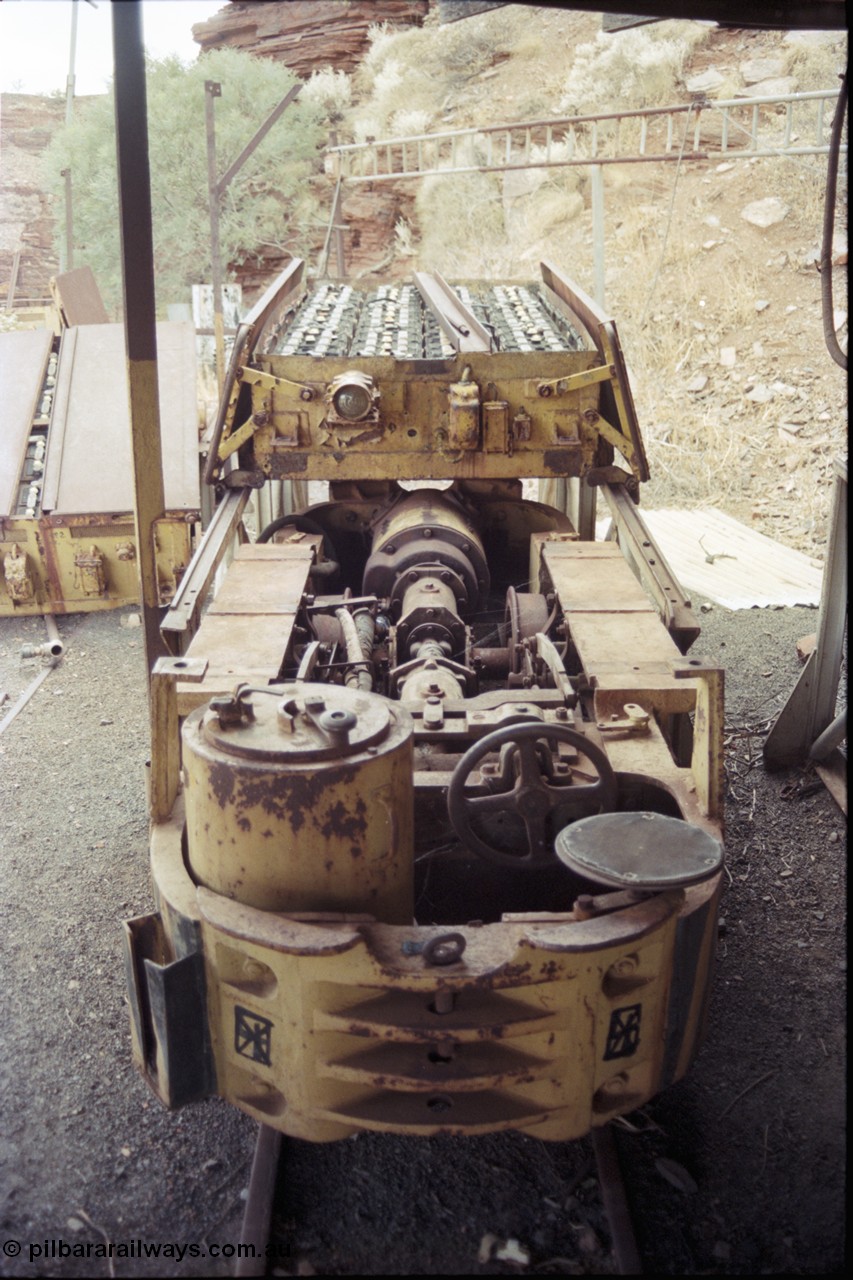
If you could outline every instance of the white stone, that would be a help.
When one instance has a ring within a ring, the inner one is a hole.
[[[794,77],[787,76],[764,80],[751,86],[747,89],[738,91],[736,97],[749,99],[760,97],[783,97],[796,92],[797,82]]]
[[[725,173],[735,168],[735,164],[732,162],[724,162],[716,166],[715,172],[720,173]]]
[[[510,1238],[494,1250],[494,1260],[503,1261],[525,1267],[529,1266],[531,1257],[529,1249],[514,1238]]]
[[[710,92],[721,87],[725,82],[725,78],[714,66],[706,71],[688,80],[686,84],[689,93],[703,93]]]
[[[757,57],[745,60],[740,64],[739,69],[745,83],[751,85],[770,78],[782,76],[785,70],[785,65],[783,59],[768,57]]]
[[[758,383],[750,391],[746,393],[746,398],[756,403],[763,404],[768,403],[774,399],[774,392],[764,384]]]
[[[725,347],[720,349],[719,359],[722,366],[728,368],[733,368],[736,363],[737,355],[736,348],[730,347]]]
[[[841,42],[843,38],[838,32],[830,30],[796,30],[786,34],[783,39],[783,43],[791,45],[800,45],[808,47],[830,46]]]
[[[699,374],[690,380],[686,385],[687,392],[698,393],[705,389],[709,380],[707,376]]]
[[[761,228],[768,228],[783,221],[790,211],[790,207],[777,197],[766,197],[766,198],[751,202],[741,210],[741,217],[752,225]]]
[[[755,309],[759,314],[769,308],[770,304],[769,300],[764,299],[760,299],[755,301]]]

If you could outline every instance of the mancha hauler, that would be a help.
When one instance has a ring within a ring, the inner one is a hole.
[[[435,273],[372,289],[331,281],[304,292],[295,261],[239,328],[206,471],[223,497],[162,625],[173,657],[158,660],[152,682],[151,853],[157,912],[126,923],[135,1058],[153,1089],[169,1107],[218,1093],[264,1124],[305,1140],[330,1141],[361,1131],[473,1134],[511,1128],[553,1140],[573,1139],[640,1105],[686,1072],[701,1039],[715,947],[722,868],[722,672],[685,654],[698,634],[690,608],[639,516],[635,500],[648,471],[615,324],[549,263],[536,284],[449,284]],[[218,565],[225,564],[252,487],[285,480],[296,509],[237,547],[208,609],[201,608]],[[615,537],[598,542],[565,515],[565,486],[606,495]],[[522,497],[527,477],[540,478],[559,506]],[[328,481],[328,499],[303,506],[304,481]]]

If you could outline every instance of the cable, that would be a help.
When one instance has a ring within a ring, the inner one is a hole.
[[[831,133],[826,182],[822,247],[820,264],[823,329],[826,345],[830,355],[837,364],[846,370],[848,366],[848,358],[838,342],[834,321],[832,266],[832,252],[840,147],[847,104],[847,79],[845,74],[842,79]]]
[[[642,330],[663,265],[673,214],[678,181],[683,157],[689,133],[691,117],[696,104],[692,104],[686,113],[684,135],[678,157],[665,230],[658,265],[650,287],[638,327]]]

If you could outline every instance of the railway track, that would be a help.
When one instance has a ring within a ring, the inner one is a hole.
[[[329,1198],[313,1197],[312,1212],[324,1213],[345,1238],[350,1214],[363,1217],[377,1260],[374,1274],[419,1273],[420,1263],[397,1272],[391,1258],[397,1222],[405,1223],[414,1257],[418,1257],[418,1241],[433,1254],[436,1239],[456,1239],[473,1227],[470,1210],[480,1208],[479,1224],[486,1221],[499,1230],[502,1219],[510,1220],[514,1178],[527,1174],[523,1156],[539,1162],[548,1177],[556,1173],[560,1196],[542,1196],[542,1227],[536,1238],[537,1270],[638,1275],[643,1272],[611,1125],[596,1129],[585,1142],[550,1145],[515,1134],[496,1134],[484,1139],[409,1139],[370,1134],[358,1140],[371,1148],[353,1160],[353,1148],[345,1142],[326,1147],[297,1142],[266,1126],[259,1126],[241,1235],[241,1249],[235,1272],[238,1277],[301,1273],[296,1239],[311,1222],[299,1223],[300,1211],[311,1200],[315,1184],[325,1184]],[[474,1272],[506,1269],[499,1264],[533,1265],[529,1246],[512,1237],[505,1238],[477,1228],[472,1236]],[[501,1189],[490,1205],[489,1174],[497,1174]],[[370,1272],[348,1259],[340,1273]],[[400,1161],[412,1169],[412,1188],[400,1174]],[[335,1169],[351,1160],[351,1176],[334,1176]],[[387,1200],[385,1221],[375,1221],[376,1208]],[[559,1254],[544,1256],[561,1237],[565,1245]],[[334,1202],[342,1184],[344,1205]],[[447,1269],[440,1264],[428,1270],[439,1272]],[[344,1259],[344,1241],[336,1246]],[[479,1195],[470,1195],[475,1180]],[[564,1247],[571,1237],[574,1249]],[[432,1233],[425,1224],[433,1219]],[[512,1167],[520,1153],[519,1168]],[[337,1270],[331,1261],[328,1274]]]

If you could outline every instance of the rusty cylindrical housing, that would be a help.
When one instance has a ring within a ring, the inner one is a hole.
[[[392,598],[399,612],[403,593],[410,580],[407,575],[422,566],[437,566],[439,577],[443,568],[446,572],[446,581],[451,584],[459,613],[464,616],[481,605],[489,590],[489,569],[483,543],[472,519],[456,503],[437,490],[422,489],[412,492],[395,504],[375,529],[371,554],[365,568],[362,587],[365,594]]]
[[[375,694],[337,686],[296,683],[246,691],[190,713],[183,726],[183,760],[189,864],[196,883],[247,905],[270,911],[367,913],[385,923],[411,923],[413,912],[413,766],[412,721],[407,710]]]

